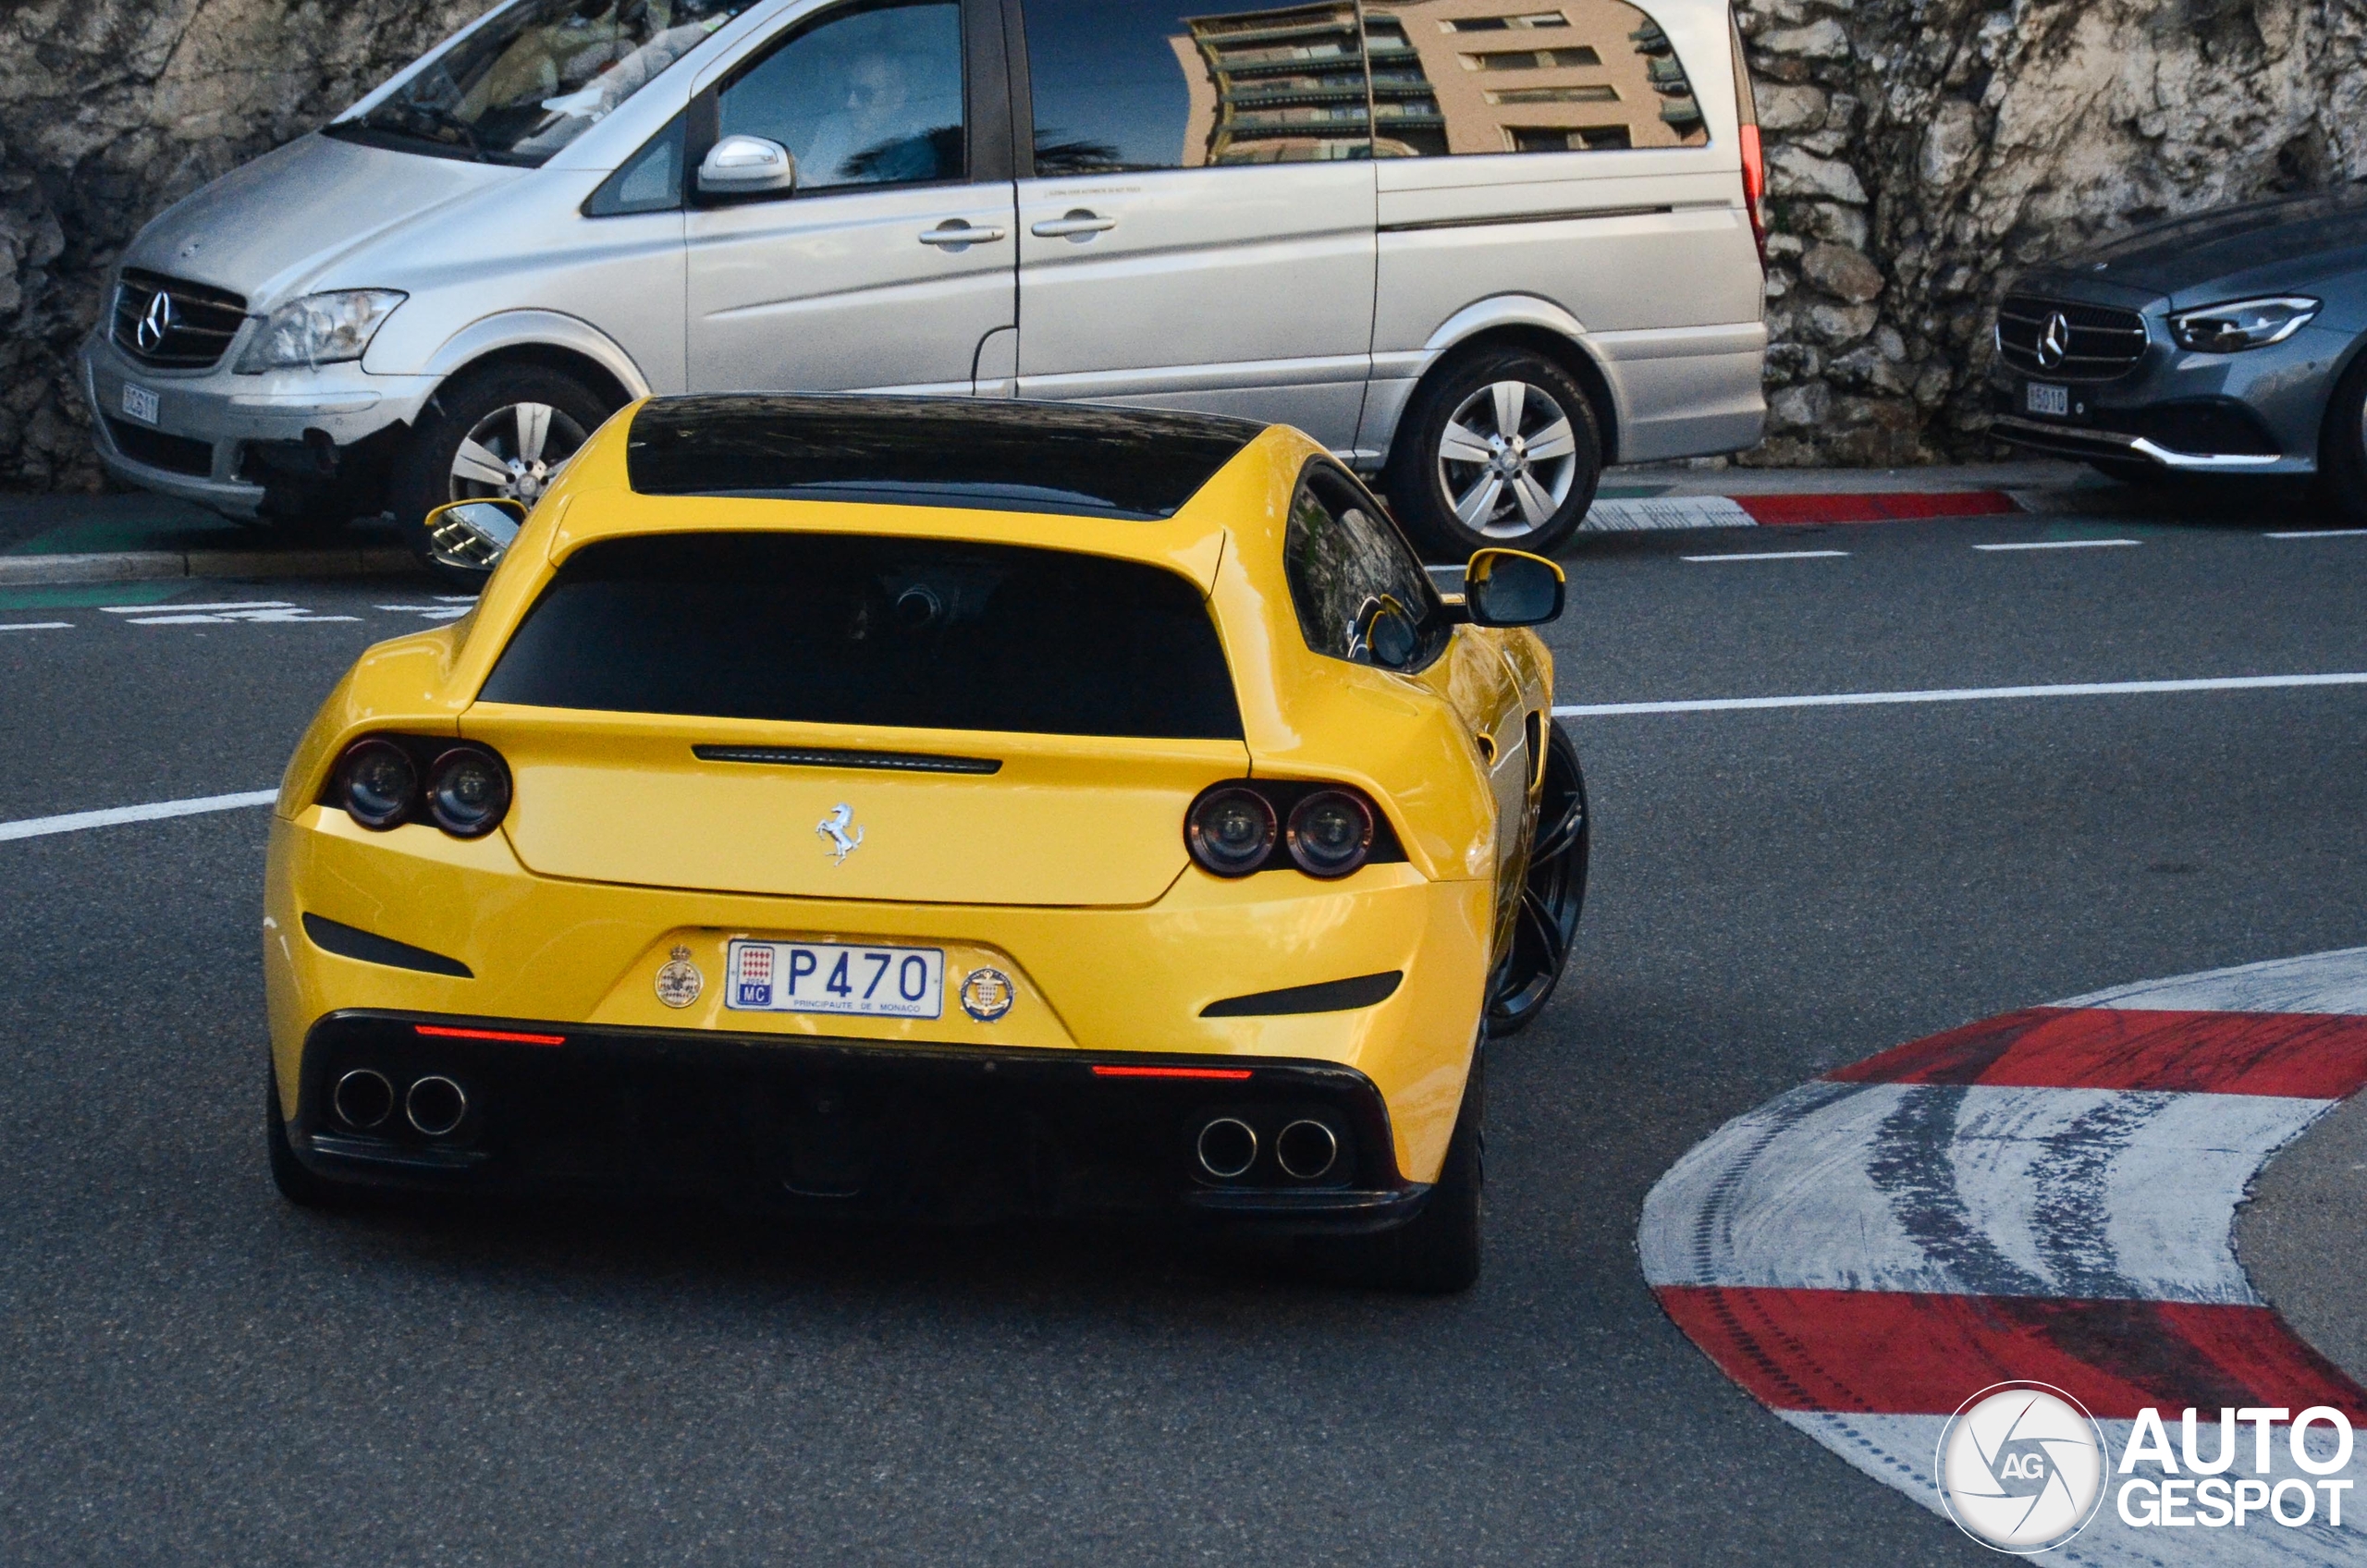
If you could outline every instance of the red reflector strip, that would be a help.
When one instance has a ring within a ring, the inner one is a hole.
[[[1252,1077],[1252,1070],[1178,1067],[1100,1065],[1092,1067],[1094,1076],[1118,1078],[1144,1078],[1244,1081]]]
[[[564,1044],[565,1035],[429,1025],[414,1025],[416,1034],[429,1036],[493,1041],[557,1047]]]

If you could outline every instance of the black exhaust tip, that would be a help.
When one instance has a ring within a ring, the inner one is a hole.
[[[1322,1177],[1331,1169],[1339,1155],[1339,1138],[1328,1125],[1314,1120],[1296,1120],[1283,1128],[1275,1142],[1276,1160],[1286,1174],[1296,1180],[1310,1181]]]
[[[337,1080],[332,1094],[332,1108],[337,1119],[348,1126],[363,1131],[374,1129],[386,1121],[394,1108],[395,1093],[387,1078],[372,1069],[351,1070]]]
[[[411,1084],[405,1099],[406,1118],[413,1128],[428,1137],[444,1137],[457,1129],[467,1115],[469,1103],[466,1094],[456,1082],[439,1075],[429,1075]]]
[[[1196,1144],[1198,1161],[1205,1173],[1222,1181],[1243,1176],[1255,1162],[1259,1145],[1256,1132],[1246,1123],[1230,1116],[1208,1121],[1200,1131]]]

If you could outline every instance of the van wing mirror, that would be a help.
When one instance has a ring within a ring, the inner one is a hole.
[[[733,134],[717,141],[702,160],[696,175],[697,189],[703,193],[723,195],[791,191],[796,185],[796,165],[792,154],[779,142],[752,135]]]
[[[1520,627],[1542,624],[1559,618],[1564,606],[1565,578],[1562,569],[1552,561],[1530,553],[1491,547],[1473,555],[1466,570],[1464,604],[1466,619],[1474,625],[1494,627]]]
[[[433,557],[440,565],[472,571],[486,571],[497,566],[521,530],[527,508],[520,502],[507,497],[453,502],[432,509],[424,519]]]

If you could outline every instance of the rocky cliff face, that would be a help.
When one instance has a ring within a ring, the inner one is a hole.
[[[1748,0],[1739,7],[1770,146],[1775,267],[1771,282],[1770,441],[1744,461],[1894,463],[1981,455],[1988,308],[2011,268],[2134,222],[2252,196],[2367,177],[2367,0]],[[209,178],[316,124],[483,6],[479,0],[20,0],[0,13],[0,484],[82,488],[98,483],[69,367],[70,349],[96,315],[104,270],[142,221]]]

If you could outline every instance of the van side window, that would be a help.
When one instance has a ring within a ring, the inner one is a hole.
[[[1666,34],[1647,12],[1622,0],[1563,0],[1550,6],[1522,0],[1367,0],[1365,31],[1373,86],[1376,156],[1424,156],[1705,146],[1709,137],[1694,89]]]
[[[786,146],[796,161],[798,191],[962,179],[966,174],[961,10],[957,0],[847,6],[808,23],[722,91],[717,100],[718,135],[749,134]]]
[[[1034,111],[1035,168],[1042,176],[1368,157],[1367,90],[1355,6],[1351,0],[1243,11],[1163,0],[1028,0],[1024,24]]]
[[[665,128],[628,159],[583,205],[585,216],[601,217],[678,209],[681,202],[681,165],[685,139],[685,115],[678,114]]]
[[[1285,572],[1304,639],[1314,653],[1400,672],[1411,672],[1429,664],[1444,647],[1451,631],[1441,602],[1419,561],[1362,487],[1336,468],[1319,461],[1309,465],[1294,500],[1285,537]]]

